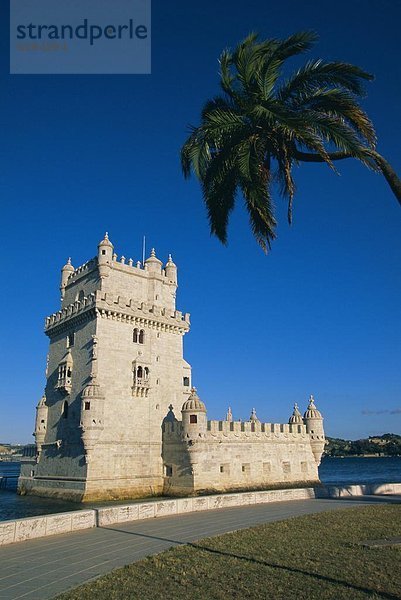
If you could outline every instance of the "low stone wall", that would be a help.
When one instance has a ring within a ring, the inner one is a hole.
[[[354,496],[375,495],[382,495],[401,494],[401,483],[387,483],[383,484],[366,484],[331,486],[320,487],[315,489],[316,498],[334,498]]]
[[[273,502],[308,499],[315,498],[314,488],[284,490],[262,491],[205,496],[155,501],[143,503],[114,506],[97,509],[99,526],[106,526],[111,524],[157,517],[207,510]]]
[[[81,510],[70,512],[46,515],[9,521],[0,522],[0,546],[11,543],[20,542],[31,539],[76,531],[96,527],[97,510]]]
[[[340,486],[262,491],[214,495],[208,496],[158,500],[92,509],[0,522],[0,546],[37,538],[126,522],[200,511],[284,501],[342,497],[383,494],[401,494],[401,483],[397,484],[380,484]]]

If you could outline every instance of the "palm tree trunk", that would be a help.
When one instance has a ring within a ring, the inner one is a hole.
[[[401,206],[401,181],[397,174],[390,164],[378,153],[372,150],[370,153],[372,157],[381,171],[394,194]]]
[[[367,154],[371,156],[385,178],[398,202],[401,206],[401,180],[393,168],[380,154],[373,150],[367,150]],[[293,153],[296,160],[303,162],[324,162],[324,158],[317,154],[301,152],[297,150]],[[352,158],[350,154],[343,152],[335,152],[333,153],[329,153],[329,157],[332,161],[345,159],[348,158]]]

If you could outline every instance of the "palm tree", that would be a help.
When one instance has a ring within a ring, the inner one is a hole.
[[[316,33],[299,32],[284,40],[271,39],[258,42],[258,34],[251,34],[232,52],[225,50],[220,57],[220,82],[223,94],[206,102],[201,114],[201,125],[193,128],[181,151],[181,159],[184,175],[188,178],[193,171],[200,181],[212,233],[226,244],[228,221],[238,193],[242,193],[256,240],[266,252],[275,236],[276,223],[271,192],[273,184],[278,184],[282,195],[288,202],[288,219],[291,224],[295,185],[292,173],[293,167],[303,162],[323,162],[335,170],[335,161],[352,157],[357,159],[367,167],[384,175],[397,199],[401,204],[401,182],[389,163],[376,151],[376,134],[372,123],[357,101],[364,95],[364,82],[372,80],[372,76],[356,66],[347,63],[311,60],[286,79],[282,73],[286,60],[310,49],[317,39]]]

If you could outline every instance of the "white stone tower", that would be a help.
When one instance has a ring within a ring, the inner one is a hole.
[[[46,319],[45,331],[50,341],[45,395],[38,405],[35,432],[38,455],[33,471],[22,472],[19,484],[19,492],[59,497],[77,501],[142,496],[160,493],[163,488],[163,467],[161,455],[162,423],[171,405],[180,406],[188,398],[191,388],[191,368],[183,358],[183,337],[189,330],[189,315],[176,311],[177,268],[170,255],[164,268],[153,249],[144,265],[122,258],[118,260],[107,234],[99,244],[97,256],[77,269],[72,266],[70,258],[62,270],[61,285],[61,309]]]

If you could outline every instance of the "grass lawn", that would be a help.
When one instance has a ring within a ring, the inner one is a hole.
[[[401,505],[371,505],[356,508],[294,518],[202,540],[198,543],[181,546],[115,571],[73,591],[59,596],[57,600],[128,600],[257,599],[287,600],[291,599],[304,600],[385,598],[390,600],[401,599],[401,546],[389,546],[378,548],[363,547],[359,542],[401,536]]]

